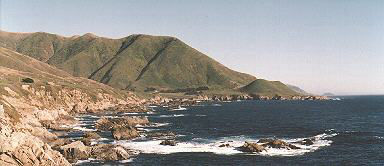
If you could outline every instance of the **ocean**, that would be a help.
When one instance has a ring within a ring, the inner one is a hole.
[[[384,165],[384,96],[339,96],[340,100],[298,101],[245,101],[223,102],[202,102],[195,106],[188,107],[184,110],[170,111],[160,107],[150,107],[154,112],[141,114],[124,114],[131,116],[145,115],[153,123],[149,126],[138,126],[138,129],[149,132],[154,131],[171,131],[177,135],[176,140],[178,144],[174,146],[159,145],[162,139],[141,137],[137,139],[116,141],[106,134],[102,142],[117,144],[142,152],[128,161],[110,162],[104,162],[93,160],[80,161],[77,165]],[[314,139],[314,144],[309,146],[303,145],[297,145],[302,149],[292,150],[271,148],[261,153],[248,153],[242,152],[235,147],[243,145],[245,141],[256,142],[262,138],[276,138],[292,143],[307,138]],[[88,115],[79,118],[86,124],[82,127],[92,130],[92,124],[98,117]],[[229,144],[229,147],[218,147],[223,144]]]

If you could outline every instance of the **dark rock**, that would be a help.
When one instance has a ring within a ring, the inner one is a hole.
[[[287,146],[291,149],[301,149],[301,148],[294,145],[292,144],[290,144]]]
[[[230,145],[228,144],[223,144],[219,145],[219,147],[230,147]]]
[[[308,145],[312,145],[315,143],[310,139],[303,139],[305,140],[301,141],[301,144],[303,145],[310,146]]]
[[[176,141],[172,140],[165,140],[161,142],[160,145],[167,145],[172,146],[176,146],[177,142],[176,144]]]

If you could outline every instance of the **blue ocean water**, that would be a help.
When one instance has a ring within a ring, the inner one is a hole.
[[[146,115],[156,125],[141,128],[148,131],[171,131],[177,134],[176,141],[180,142],[176,147],[158,145],[161,140],[144,138],[131,141],[116,141],[112,142],[143,152],[127,163],[107,162],[101,164],[120,165],[250,165],[384,165],[384,96],[340,96],[341,100],[313,101],[249,101],[210,103],[202,103],[198,106],[193,106],[181,111],[167,111],[163,108],[153,108],[155,113]],[[316,138],[315,145],[308,147],[303,146],[303,149],[294,151],[278,150],[271,149],[263,154],[251,154],[238,151],[235,147],[240,146],[246,141],[256,141],[261,138],[273,138],[271,137],[291,142],[305,138]],[[231,147],[219,148],[219,144],[228,143]],[[93,164],[91,163],[84,163],[80,165]]]

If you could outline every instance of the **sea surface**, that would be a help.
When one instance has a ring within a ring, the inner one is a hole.
[[[187,107],[183,110],[168,111],[164,108],[152,106],[153,112],[141,114],[124,114],[124,116],[136,116],[140,115],[147,116],[152,123],[150,126],[137,126],[140,130],[152,132],[157,131],[170,131],[176,134],[177,146],[167,146],[159,145],[163,138],[155,139],[149,139],[144,136],[130,141],[114,141],[106,132],[100,142],[118,144],[142,153],[129,160],[116,162],[103,162],[92,159],[78,162],[78,165],[384,165],[384,96],[339,96],[340,100],[314,101],[252,101],[218,102],[203,102],[196,106]],[[235,148],[247,141],[256,142],[262,138],[276,138],[292,143],[305,138],[315,138],[314,144],[310,146],[296,145],[302,148],[297,150],[271,149],[261,153],[244,153]],[[81,126],[84,130],[92,130],[93,122],[99,118],[91,115],[86,115],[78,118],[85,123]],[[231,147],[219,147],[219,145],[228,143]]]

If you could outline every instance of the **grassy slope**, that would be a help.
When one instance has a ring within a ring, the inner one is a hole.
[[[6,41],[14,44],[8,44],[9,48],[55,66],[75,76],[86,77],[112,86],[121,89],[136,87],[141,90],[150,86],[162,88],[180,88],[204,86],[209,86],[212,88],[236,88],[247,84],[255,79],[253,76],[233,71],[229,69],[205,55],[190,47],[176,38],[163,36],[133,35],[120,39],[109,39],[87,34],[79,37],[62,37],[57,35],[39,32],[28,34],[18,38],[14,37],[10,38],[8,32],[2,32],[0,36],[0,41]]]
[[[77,89],[81,90],[85,92],[91,96],[95,96],[99,93],[104,93],[112,95],[117,98],[121,99],[125,99],[129,94],[128,94],[92,80],[87,79],[78,77],[74,77],[67,73],[49,65],[29,57],[4,48],[0,47],[0,67],[3,75],[0,81],[0,92],[2,92],[3,86],[7,86],[16,91],[21,91],[21,79],[27,77],[31,78],[35,81],[34,86],[43,85],[47,86],[49,82],[53,82],[57,85],[64,86],[68,88]]]
[[[300,95],[300,94],[291,89],[280,81],[269,81],[262,79],[257,79],[251,83],[241,88],[240,87],[240,91],[250,94],[256,94],[268,96],[274,95],[289,96],[296,95]]]
[[[133,35],[119,39],[111,39],[99,37],[89,34],[81,36],[65,37],[41,32],[37,33],[23,34],[4,32],[0,32],[0,44],[8,48],[30,56],[41,61],[46,62],[75,76],[79,76],[95,80],[119,89],[135,88],[141,91],[147,87],[166,88],[180,88],[208,86],[213,90],[208,93],[239,93],[234,90],[241,87],[242,92],[247,93],[252,92],[271,95],[276,94],[298,94],[289,89],[282,83],[257,80],[248,86],[242,87],[257,79],[250,75],[231,70],[221,64],[175,38],[163,36],[137,35]]]
[[[143,35],[138,36],[131,36],[126,39],[127,47],[123,47],[120,53],[91,77],[93,79],[122,89],[136,87],[140,89],[147,87],[170,88],[183,88],[190,87],[209,86],[215,88],[233,88],[242,85],[244,85],[256,79],[252,76],[236,72],[227,68],[205,55],[190,47],[176,38],[168,37],[163,37]]]

